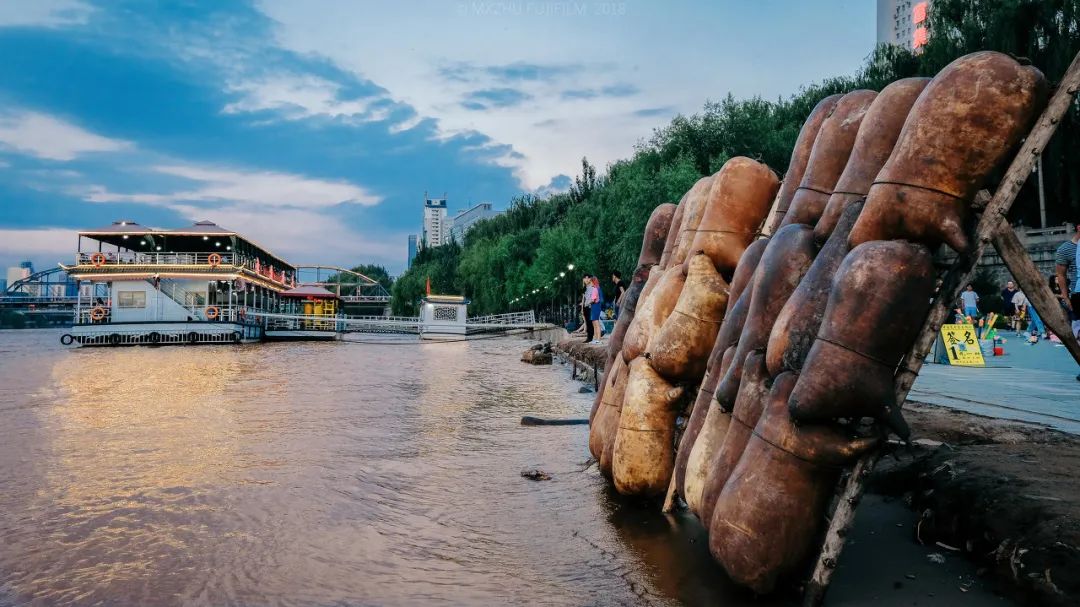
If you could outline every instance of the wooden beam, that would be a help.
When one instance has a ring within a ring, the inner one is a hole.
[[[1071,330],[1070,321],[1050,288],[1046,277],[1042,275],[1029,256],[1010,225],[1002,219],[992,237],[992,243],[1025,295],[1036,310],[1046,326],[1061,339],[1063,344],[1076,361],[1080,365],[1080,344]]]
[[[978,261],[996,233],[1043,150],[1067,111],[1080,85],[1080,52],[1070,64],[1054,94],[1008,168],[993,197],[986,206],[974,231],[972,250],[960,254],[944,278],[920,333],[897,375],[895,389],[897,405],[903,404],[940,330],[964,286],[971,281]],[[804,607],[818,607],[822,602],[843,548],[844,536],[853,524],[857,502],[878,455],[874,452],[857,461],[841,494],[841,499],[831,519],[822,548],[804,594]]]

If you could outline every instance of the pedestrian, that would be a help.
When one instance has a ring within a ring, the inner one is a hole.
[[[603,333],[603,328],[601,322],[601,316],[603,297],[598,278],[594,276],[590,279],[593,287],[590,310],[590,319],[593,325],[593,332],[595,339],[589,343],[596,344],[600,344]]]
[[[1080,278],[1078,272],[1080,249],[1080,217],[1076,217],[1070,238],[1059,246],[1055,254],[1055,270],[1056,280],[1061,293],[1062,304],[1069,313],[1069,317],[1071,321],[1071,330],[1075,338],[1080,339]],[[1075,378],[1080,382],[1080,373]]]
[[[595,291],[591,279],[591,275],[585,274],[582,282],[584,289],[580,305],[583,322],[586,329],[586,334],[585,343],[591,343],[594,339],[594,325],[591,321],[591,302]]]
[[[1056,282],[1060,293],[1062,304],[1069,313],[1073,335],[1080,335],[1080,282],[1077,278],[1078,256],[1078,243],[1080,243],[1080,217],[1078,217],[1072,233],[1070,239],[1060,245],[1055,254],[1055,268]]]
[[[614,292],[615,296],[614,303],[614,319],[618,320],[622,303],[626,290],[621,278],[621,273],[618,271],[612,271],[612,280],[614,284]]]
[[[1008,281],[1005,288],[1001,292],[1001,296],[1003,303],[1003,315],[1008,319],[1007,322],[1011,324],[1016,313],[1016,309],[1013,300],[1017,292],[1014,281]]]
[[[978,303],[980,298],[974,290],[973,285],[969,284],[960,295],[964,315],[969,318],[973,322],[979,315]]]
[[[1012,318],[1012,326],[1015,331],[1017,337],[1021,336],[1023,327],[1023,322],[1028,316],[1029,303],[1023,292],[1016,289],[1012,296],[1011,302],[1013,307],[1014,314]],[[1011,285],[1014,283],[1010,282],[1007,284]]]

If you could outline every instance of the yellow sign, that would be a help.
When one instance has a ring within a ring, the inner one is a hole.
[[[974,326],[970,324],[946,324],[941,327],[941,336],[948,356],[949,364],[963,366],[985,366],[985,363]]]

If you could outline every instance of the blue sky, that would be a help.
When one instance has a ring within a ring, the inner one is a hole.
[[[259,0],[156,3],[119,0],[0,0],[0,267],[28,258],[41,268],[72,257],[76,230],[128,218],[153,227],[179,227],[206,218],[251,236],[292,262],[351,265],[371,261],[401,272],[405,262],[407,234],[419,231],[423,193],[448,194],[451,213],[483,200],[501,208],[516,194],[565,188],[584,155],[600,166],[632,154],[634,144],[677,113],[695,113],[708,98],[788,95],[809,82],[855,71],[874,45],[874,3],[867,0],[627,2]]]

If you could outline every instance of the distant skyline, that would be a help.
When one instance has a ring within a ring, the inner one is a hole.
[[[492,1],[362,2],[342,0],[211,1],[163,7],[133,0],[0,0],[0,161],[0,268],[30,258],[39,269],[72,258],[76,231],[127,218],[149,226],[179,227],[204,218],[252,237],[294,263],[381,264],[397,275],[405,268],[407,235],[420,233],[424,191],[447,192],[451,214],[485,200],[502,209],[516,194],[565,190],[586,155],[598,167],[633,154],[633,146],[678,113],[699,112],[705,101],[734,96],[786,97],[826,77],[853,73],[871,52],[875,39],[875,3],[862,1],[541,2]]]

